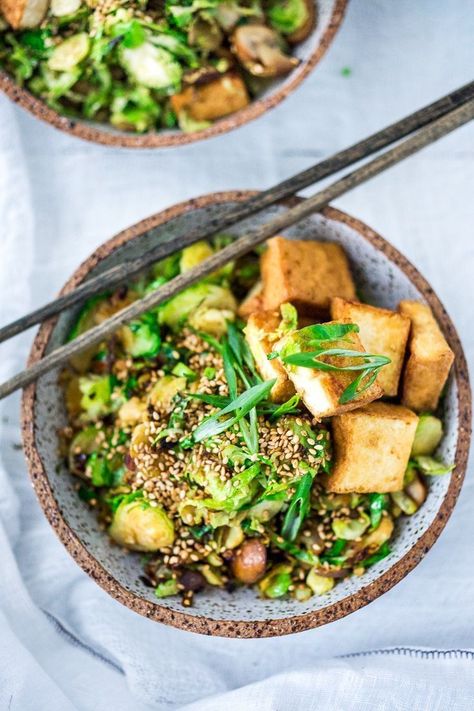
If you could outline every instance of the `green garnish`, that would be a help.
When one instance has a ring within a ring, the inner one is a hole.
[[[237,423],[254,407],[269,394],[276,381],[276,379],[257,384],[240,395],[232,402],[217,413],[205,419],[196,429],[193,434],[193,438],[195,442],[199,442],[222,433]],[[234,412],[238,412],[234,416],[221,420],[225,416]]]
[[[95,452],[88,458],[87,466],[90,470],[92,484],[97,487],[110,486],[113,482],[113,473],[108,466],[108,462],[105,456]]]
[[[347,540],[341,539],[337,539],[330,548],[322,553],[319,557],[321,562],[326,562],[334,566],[340,566],[344,564],[346,560],[346,556],[343,555],[343,553],[346,548],[347,544]]]
[[[189,527],[190,532],[195,539],[200,540],[207,534],[212,533],[213,529],[210,525],[205,524],[200,526],[195,526]]]
[[[195,372],[184,363],[178,362],[173,368],[171,372],[174,375],[178,377],[185,377],[188,381],[192,382],[196,380],[198,376]]]
[[[383,511],[387,508],[388,504],[388,496],[385,494],[380,494],[374,493],[369,495],[369,512],[371,527],[372,530],[376,529],[379,525],[382,518]]]
[[[236,399],[238,390],[237,377],[234,365],[234,360],[228,339],[225,339],[223,345],[222,352],[224,372],[228,386],[231,399]]]
[[[281,531],[282,536],[289,541],[295,540],[306,517],[309,511],[310,503],[311,488],[313,483],[315,472],[307,471],[301,478],[291,499],[289,507],[286,513]]]
[[[82,483],[78,490],[78,494],[79,498],[83,501],[88,502],[96,498],[97,492],[93,488],[89,487]]]
[[[308,550],[302,549],[289,541],[287,541],[280,536],[272,535],[271,540],[275,546],[284,551],[297,560],[305,564],[313,566],[319,564],[319,558],[312,552]]]
[[[392,552],[388,543],[389,542],[384,542],[375,553],[369,556],[359,564],[365,568],[368,567],[380,561],[386,557]]]
[[[382,355],[371,354],[348,348],[328,347],[331,342],[338,342],[347,340],[346,335],[360,331],[356,324],[318,324],[296,331],[297,340],[288,344],[279,355],[283,363],[290,365],[315,369],[327,372],[361,372],[339,397],[339,404],[345,404],[357,398],[373,384],[381,368],[391,362],[390,358]],[[341,366],[332,364],[320,359],[326,357],[355,359],[359,361],[351,365]],[[300,343],[304,345],[305,351],[300,351]]]
[[[139,499],[143,498],[143,490],[138,490],[133,492],[119,494],[110,498],[104,500],[109,506],[113,514],[117,510],[121,503],[127,504]]]
[[[271,414],[271,419],[275,420],[285,415],[289,414],[293,414],[298,411],[298,405],[300,401],[301,397],[299,394],[295,394],[285,402],[277,406]]]
[[[280,311],[282,319],[279,326],[278,331],[279,334],[283,335],[286,333],[291,332],[296,330],[298,325],[298,313],[295,307],[290,303],[283,303],[280,307]]]

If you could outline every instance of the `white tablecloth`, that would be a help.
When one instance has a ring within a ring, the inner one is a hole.
[[[474,708],[474,661],[469,649],[474,649],[473,483],[470,471],[458,504],[446,530],[425,560],[398,586],[366,608],[329,626],[287,638],[249,641],[205,638],[155,624],[120,606],[95,585],[72,561],[47,524],[31,489],[19,443],[18,396],[2,403],[0,478],[0,710],[116,709],[264,710],[379,711],[383,709],[441,711]],[[309,80],[277,110],[238,131],[207,142],[175,150],[135,152],[88,145],[41,124],[0,97],[0,305],[2,323],[51,297],[76,265],[107,237],[144,216],[183,199],[214,190],[265,187],[474,78],[474,6],[464,0],[351,0],[344,24],[328,54]],[[367,222],[400,248],[427,276],[452,314],[472,363],[474,352],[472,313],[474,250],[474,126],[466,127],[338,201],[337,205]],[[28,334],[2,346],[1,379],[23,366],[32,335]]]

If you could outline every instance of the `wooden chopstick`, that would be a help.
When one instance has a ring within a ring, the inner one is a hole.
[[[117,265],[86,281],[75,289],[1,328],[0,329],[0,343],[57,314],[69,307],[95,295],[116,287],[142,271],[151,264],[199,240],[207,238],[219,232],[314,183],[332,175],[349,166],[402,139],[474,98],[474,82],[471,82],[363,140],[266,190],[241,203],[213,219],[204,230],[200,228],[192,229],[180,238],[179,243],[170,239],[164,241],[142,256]],[[153,234],[154,228],[146,234]]]
[[[82,334],[74,340],[58,348],[30,367],[0,385],[0,400],[20,388],[32,383],[40,376],[57,367],[65,365],[72,356],[98,343],[118,329],[122,325],[132,320],[218,269],[228,262],[243,255],[268,238],[291,226],[326,206],[329,202],[368,180],[451,132],[474,118],[474,98],[471,101],[429,124],[403,142],[338,180],[300,203],[295,207],[282,212],[267,223],[247,233],[187,272],[179,275],[143,298],[133,303],[99,325]]]

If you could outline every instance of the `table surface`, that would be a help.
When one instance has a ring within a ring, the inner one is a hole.
[[[1,323],[15,317],[54,294],[74,268],[105,239],[139,219],[179,201],[213,191],[268,186],[471,80],[474,56],[474,6],[461,0],[398,0],[351,0],[344,23],[325,58],[306,82],[278,108],[236,132],[187,147],[157,151],[120,150],[91,145],[55,131],[0,98],[0,210],[3,228],[0,265]],[[0,575],[0,680],[0,708],[38,708],[32,699],[47,698],[52,709],[105,708],[105,699],[112,699],[117,709],[173,708],[292,669],[339,655],[392,646],[406,646],[457,649],[474,647],[473,554],[472,471],[468,475],[452,519],[426,559],[399,585],[364,609],[329,626],[283,639],[246,641],[203,638],[157,625],[132,613],[108,597],[71,560],[44,519],[29,484],[23,453],[19,451],[18,396],[2,404],[0,471],[0,561],[9,575]],[[470,124],[334,203],[369,224],[405,254],[431,282],[457,326],[471,364],[474,354],[474,330],[472,316],[474,245],[472,234],[474,222],[474,127]],[[31,341],[30,333],[3,347],[0,374],[5,376],[22,367]],[[104,699],[97,699],[97,679]]]

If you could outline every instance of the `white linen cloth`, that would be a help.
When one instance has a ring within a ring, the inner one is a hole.
[[[469,710],[474,708],[474,648],[473,484],[471,470],[448,527],[425,560],[398,586],[366,608],[326,627],[282,639],[234,640],[201,637],[153,623],[118,605],[77,567],[48,526],[31,488],[19,442],[17,395],[1,404],[0,501],[0,710],[40,711],[153,709],[294,711]],[[186,198],[214,190],[266,187],[474,78],[474,6],[462,0],[351,0],[343,26],[324,60],[302,87],[275,111],[236,132],[200,144],[172,150],[134,152],[85,144],[42,124],[0,97],[0,323],[4,323],[51,297],[81,260],[106,238],[144,216]],[[474,126],[469,125],[338,201],[337,205],[370,224],[405,253],[431,281],[457,325],[471,363],[474,355],[472,314],[474,241]],[[0,379],[23,367],[31,339],[30,333],[1,346]],[[349,77],[340,71],[349,66]]]

